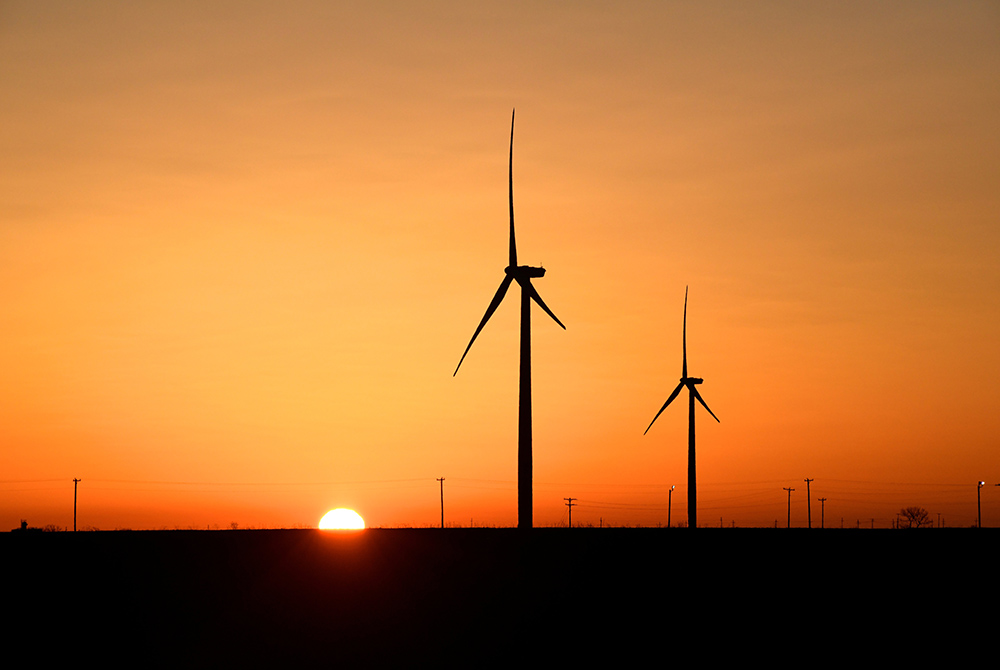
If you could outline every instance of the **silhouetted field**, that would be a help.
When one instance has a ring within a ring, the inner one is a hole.
[[[91,658],[146,667],[160,665],[250,666],[343,665],[488,665],[532,656],[543,660],[634,665],[655,651],[659,666],[692,644],[715,660],[755,657],[800,641],[844,649],[894,639],[913,623],[936,636],[952,629],[971,639],[979,625],[971,605],[996,596],[997,531],[966,529],[890,531],[869,530],[629,529],[537,529],[526,534],[513,529],[371,529],[359,532],[326,532],[314,530],[184,531],[126,531],[62,533],[3,533],[0,542],[6,583],[5,608],[14,620],[3,628],[8,653],[22,644],[35,657]],[[984,623],[995,626],[995,606]]]

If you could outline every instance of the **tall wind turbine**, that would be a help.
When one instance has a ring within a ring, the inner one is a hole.
[[[689,413],[688,464],[688,528],[697,528],[696,460],[695,451],[695,399],[699,402],[718,423],[719,420],[707,405],[697,390],[696,385],[703,383],[704,379],[688,377],[687,367],[686,334],[687,286],[685,292],[682,345],[682,375],[678,384],[645,431],[644,436],[659,416],[678,395],[683,388],[687,387],[689,391]]]
[[[532,466],[531,365],[530,332],[530,301],[534,300],[559,326],[566,328],[547,306],[531,283],[531,279],[544,276],[545,268],[517,265],[514,221],[512,166],[514,123],[514,113],[512,112],[509,167],[509,199],[510,219],[509,242],[509,264],[504,270],[505,275],[484,316],[474,333],[453,375],[457,374],[458,370],[476,338],[505,296],[512,282],[516,281],[521,288],[520,363],[518,440],[518,528],[525,529],[532,527]]]

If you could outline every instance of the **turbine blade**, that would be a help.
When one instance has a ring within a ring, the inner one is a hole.
[[[682,378],[687,379],[687,365],[686,342],[686,315],[687,309],[688,287],[685,287],[685,296],[683,322],[682,345]]]
[[[453,375],[457,375],[457,372],[476,338],[499,305],[504,297],[513,279],[512,275],[506,275],[499,287],[487,309],[485,314],[479,325],[475,331]]]
[[[514,122],[514,110],[512,113],[512,122],[510,142],[509,169],[509,202],[510,222],[509,245],[509,267],[513,268],[517,267],[517,260],[515,236],[514,221],[514,209],[512,170],[513,152]]]
[[[525,280],[521,285],[523,290],[528,291],[529,297],[535,301],[553,320],[565,330],[565,326],[554,314],[547,306],[529,280]]]
[[[670,395],[649,425],[643,435],[645,435],[659,416],[676,397],[684,386],[684,382],[678,383],[678,385]]]
[[[693,385],[690,388],[693,395],[711,415],[717,422],[721,422],[708,406],[696,389]]]

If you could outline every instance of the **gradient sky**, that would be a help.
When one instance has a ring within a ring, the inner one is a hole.
[[[78,526],[105,528],[314,526],[329,508],[354,507],[374,526],[438,524],[440,476],[450,524],[516,524],[517,294],[512,292],[478,339],[456,378],[451,374],[493,294],[507,262],[507,157],[511,108],[515,107],[514,188],[519,260],[549,270],[535,285],[568,330],[534,310],[535,524],[566,523],[565,496],[579,498],[573,523],[665,525],[668,487],[674,483],[673,522],[686,519],[686,406],[671,406],[644,437],[642,433],[680,377],[683,292],[689,286],[689,369],[721,423],[698,411],[699,520],[705,525],[785,525],[788,487],[792,487],[792,525],[806,525],[805,478],[812,478],[813,524],[824,496],[826,525],[890,525],[900,507],[920,504],[952,526],[976,522],[976,481],[983,479],[983,525],[1000,525],[1000,193],[1000,7],[996,2],[778,3],[564,2],[0,2],[0,530],[28,523],[72,526],[73,477],[81,478]]]

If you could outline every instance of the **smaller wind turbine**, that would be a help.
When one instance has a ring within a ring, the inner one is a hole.
[[[687,387],[689,391],[689,427],[688,450],[688,528],[697,528],[696,460],[695,439],[695,399],[699,402],[718,423],[720,421],[705,402],[695,387],[705,381],[701,378],[688,377],[687,369],[686,336],[687,287],[686,286],[684,309],[682,343],[682,374],[680,381],[644,432],[644,436],[659,416],[678,395],[683,388]]]

